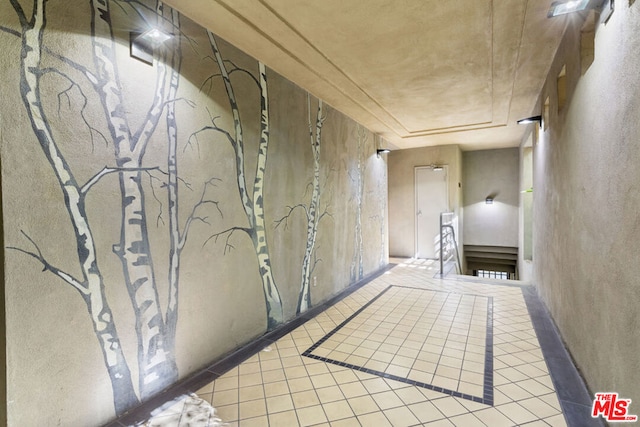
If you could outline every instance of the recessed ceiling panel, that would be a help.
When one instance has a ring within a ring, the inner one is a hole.
[[[378,134],[398,148],[453,144],[469,149],[517,146],[527,128],[516,124],[516,120],[533,114],[546,76],[567,22],[564,18],[547,19],[548,2],[533,0],[458,0],[454,1],[430,0],[166,0],[167,3],[265,64]]]
[[[480,125],[492,122],[492,49],[493,45],[492,0],[469,0],[452,2],[434,1],[396,1],[380,0],[354,1],[334,0],[316,1],[260,0],[364,92],[401,124],[407,134],[427,132],[442,129]]]

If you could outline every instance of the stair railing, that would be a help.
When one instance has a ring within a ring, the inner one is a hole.
[[[458,274],[462,274],[462,267],[460,259],[454,224],[458,221],[454,212],[442,212],[440,216],[440,276],[444,278],[444,264],[455,257],[455,264]]]

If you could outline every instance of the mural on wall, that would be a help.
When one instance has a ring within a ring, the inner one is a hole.
[[[242,69],[230,63],[231,70],[227,70],[227,64],[222,57],[215,36],[209,31],[208,36],[215,61],[218,66],[220,74],[215,76],[222,78],[232,113],[234,129],[233,134],[217,125],[216,118],[211,118],[211,124],[194,133],[194,137],[205,131],[211,131],[222,134],[228,141],[232,147],[235,154],[236,182],[245,215],[249,226],[234,226],[212,235],[205,243],[225,236],[225,251],[234,247],[229,243],[235,231],[245,232],[251,239],[257,259],[265,299],[267,318],[267,327],[270,331],[284,321],[282,302],[272,271],[265,225],[264,204],[264,197],[263,192],[269,140],[269,112],[266,67],[259,61],[259,79],[252,75],[248,70]],[[260,138],[255,169],[255,177],[252,190],[248,185],[245,170],[245,148],[243,127],[237,100],[231,80],[232,72],[241,72],[250,76],[257,86],[260,93]]]
[[[369,189],[369,194],[381,207],[380,212],[369,217],[372,222],[377,222],[379,227],[380,242],[380,251],[379,266],[384,266],[387,261],[386,244],[385,246],[386,238],[386,227],[385,216],[387,207],[386,204],[387,197],[385,192],[376,191],[375,189],[386,188],[387,182],[386,168],[383,168],[380,173],[376,175],[376,184],[375,188]],[[375,143],[375,147],[379,147],[379,145]]]
[[[307,233],[306,244],[301,270],[301,284],[296,309],[296,314],[303,313],[311,307],[311,295],[310,288],[314,270],[321,259],[317,258],[316,249],[317,234],[319,225],[322,219],[327,216],[332,216],[326,205],[321,213],[321,199],[322,189],[320,183],[320,167],[322,128],[325,120],[323,100],[319,99],[315,121],[315,133],[313,122],[310,95],[307,94],[309,136],[313,157],[313,176],[312,181],[307,187],[311,187],[311,198],[308,204],[300,204],[288,207],[288,213],[276,222],[276,227],[284,222],[286,227],[286,222],[296,209],[300,208],[305,211]]]
[[[35,258],[48,271],[77,290],[86,304],[112,385],[115,410],[118,415],[177,381],[178,372],[174,354],[176,328],[178,312],[179,262],[180,254],[186,242],[189,224],[198,219],[195,206],[182,231],[178,224],[178,181],[176,155],[177,127],[175,117],[176,95],[179,83],[181,54],[179,40],[170,51],[166,48],[154,62],[156,72],[155,95],[144,120],[137,129],[132,128],[125,112],[122,86],[119,78],[109,1],[90,1],[92,15],[91,24],[92,65],[82,65],[43,46],[43,36],[47,23],[46,0],[35,0],[30,17],[17,0],[9,0],[21,23],[21,31],[3,30],[22,38],[20,92],[32,129],[57,179],[73,230],[82,277],[77,277],[50,263],[39,246],[25,231],[20,230],[31,246],[9,248]],[[85,203],[92,187],[111,174],[117,175],[121,202],[121,222],[119,242],[113,245],[113,252],[121,261],[124,281],[134,313],[137,342],[139,399],[134,389],[131,372],[123,353],[116,325],[105,291],[106,283],[99,266],[95,240]],[[83,184],[78,182],[60,146],[59,138],[50,126],[49,112],[40,90],[42,79],[52,74],[63,82],[58,101],[65,96],[70,105],[73,98],[69,93],[73,88],[80,94],[84,108],[89,100],[100,104],[108,131],[103,133],[89,123],[82,113],[81,120],[94,132],[105,138],[114,150],[114,164],[103,168]],[[143,174],[159,173],[167,189],[171,235],[168,302],[163,316],[161,308],[149,239],[143,180]],[[165,112],[169,152],[166,172],[160,166],[143,167],[144,151]],[[168,27],[179,35],[180,25],[178,13],[172,10],[166,12],[159,1],[154,10],[138,2],[125,2],[135,13],[151,15],[160,27]],[[77,78],[84,78],[94,91],[90,94],[85,94]],[[57,61],[57,67],[43,66],[43,56]]]
[[[364,191],[364,184],[366,164],[364,159],[367,140],[367,131],[362,126],[358,124],[356,129],[357,153],[355,169],[349,171],[349,176],[352,182],[354,194],[353,198],[355,201],[356,212],[354,232],[354,253],[351,268],[351,281],[354,282],[362,279],[364,275],[363,252],[362,217],[362,210]]]
[[[0,0],[0,42],[5,58],[0,58],[0,71],[5,78],[0,139],[6,256],[7,336],[7,357],[12,369],[7,384],[12,425],[40,425],[54,415],[25,410],[27,403],[54,397],[61,425],[82,425],[86,419],[108,422],[240,345],[310,309],[313,298],[326,299],[378,267],[379,234],[383,234],[386,175],[371,158],[371,133],[334,109],[162,3],[155,0],[86,0],[74,3],[39,0]],[[158,26],[174,38],[155,48],[152,65],[129,58],[129,30]],[[38,365],[58,367],[41,384]],[[289,232],[273,229],[290,221]],[[47,339],[47,351],[33,352]],[[95,393],[85,397],[88,384]]]

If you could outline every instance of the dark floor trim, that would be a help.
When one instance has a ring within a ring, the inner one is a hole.
[[[545,360],[547,365],[568,427],[601,427],[607,424],[600,418],[595,419],[591,417],[592,397],[587,388],[562,340],[558,330],[552,319],[550,314],[545,305],[539,297],[534,286],[528,286],[521,289]]]
[[[183,395],[195,392],[209,383],[240,364],[273,343],[365,285],[393,268],[397,264],[390,263],[373,273],[352,284],[336,295],[312,308],[288,322],[252,341],[244,346],[218,359],[207,368],[173,385],[168,389],[133,409],[117,419],[105,425],[104,427],[118,427],[139,426],[145,423],[156,409],[167,409],[162,407],[174,404],[173,400]]]
[[[306,350],[302,355],[317,360],[384,378],[389,379],[427,389],[452,396],[488,405],[493,406],[494,395],[493,390],[493,298],[484,296],[487,300],[487,321],[483,393],[482,397],[467,394],[426,383],[402,377],[360,366],[312,354],[313,352],[332,336],[345,326],[393,287],[415,289],[423,291],[439,292],[451,294],[451,292],[422,288],[409,287],[405,286],[390,285],[382,291],[349,317]]]

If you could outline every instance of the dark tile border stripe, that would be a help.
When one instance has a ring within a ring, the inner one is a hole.
[[[117,427],[140,426],[146,422],[157,409],[167,409],[170,405],[174,404],[173,400],[181,396],[190,394],[198,390],[240,364],[284,336],[373,280],[379,277],[396,266],[396,263],[390,263],[377,271],[356,282],[328,300],[318,304],[299,316],[230,353],[221,357],[205,369],[173,385],[168,389],[118,418],[104,425],[104,427]]]
[[[483,393],[483,397],[474,396],[467,394],[426,383],[406,378],[328,358],[311,354],[321,345],[361,313],[393,287],[400,288],[414,289],[423,291],[440,292],[449,294],[457,292],[450,292],[425,288],[420,288],[404,286],[390,285],[349,317],[306,350],[302,355],[317,360],[384,378],[393,380],[445,394],[464,399],[488,405],[493,407],[493,297],[478,295],[472,295],[487,298],[487,324],[485,350],[485,360]]]
[[[487,308],[485,348],[484,379],[483,401],[488,405],[493,406],[494,402],[494,398],[493,375],[494,371],[493,366],[493,297],[488,297]]]
[[[589,392],[562,340],[558,330],[550,314],[545,305],[538,296],[534,286],[522,287],[522,293],[547,366],[559,400],[560,405],[568,427],[602,427],[607,425],[600,417],[595,419],[591,417],[592,396]]]

